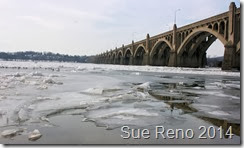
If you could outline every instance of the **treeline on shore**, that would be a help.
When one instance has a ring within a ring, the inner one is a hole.
[[[17,60],[23,60],[42,61],[51,61],[68,62],[87,63],[92,63],[94,57],[92,56],[79,56],[77,55],[73,56],[65,54],[54,53],[50,52],[38,52],[30,51],[26,51],[24,52],[0,52],[0,59],[8,61]],[[222,65],[223,57],[213,57],[211,58],[207,58],[207,66],[212,67],[221,67]]]
[[[51,52],[40,52],[26,51],[24,52],[0,52],[0,59],[9,61],[16,60],[24,60],[41,61],[51,61],[68,62],[86,63],[88,62],[88,56],[79,56],[77,55],[73,56],[65,54],[66,55],[57,53],[56,54]]]
[[[224,57],[222,56],[218,57],[207,58],[207,66],[210,67],[222,67],[222,62]]]

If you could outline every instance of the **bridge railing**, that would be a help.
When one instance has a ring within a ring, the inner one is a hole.
[[[169,35],[173,33],[172,29],[171,31],[169,31],[156,35],[151,37],[150,39],[152,40],[164,37],[165,36]]]
[[[204,25],[208,23],[209,23],[223,19],[229,18],[228,17],[228,12],[224,12],[224,13],[208,18],[194,23],[192,23],[188,25],[183,26],[177,29],[177,31],[180,31],[178,32],[186,30],[193,28],[192,29],[197,27],[200,26]]]

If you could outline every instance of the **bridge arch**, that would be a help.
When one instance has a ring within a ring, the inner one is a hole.
[[[124,56],[124,65],[132,65],[133,53],[131,49],[129,48],[128,47],[125,51]]]
[[[119,50],[116,57],[115,64],[122,64],[123,60],[122,62],[123,58],[123,51],[121,50]]]
[[[178,49],[177,54],[179,56],[181,56],[185,49],[184,49],[187,44],[195,37],[201,33],[205,32],[209,33],[213,35],[223,43],[224,46],[225,44],[226,46],[227,42],[222,35],[215,31],[209,28],[206,27],[202,28],[194,29],[191,34],[188,35],[184,40],[181,45]]]
[[[150,53],[150,64],[154,66],[168,66],[169,62],[170,55],[170,51],[173,49],[169,41],[168,41],[164,39],[161,39],[157,41],[153,47],[151,52]]]
[[[106,56],[106,64],[110,64],[111,53],[107,53]]]
[[[116,52],[113,52],[112,55],[111,60],[111,64],[115,64],[116,54]]]
[[[137,65],[143,65],[144,63],[145,56],[144,58],[144,56],[146,53],[145,47],[143,45],[139,45],[136,49],[134,55],[134,64]]]
[[[208,49],[216,39],[219,39],[222,44],[226,46],[227,42],[224,38],[224,35],[220,34],[219,32],[219,28],[216,27],[216,22],[213,27],[213,30],[207,27],[201,28],[196,29],[191,32],[185,39],[179,48],[177,52],[177,58],[178,56],[177,62],[178,66],[187,67],[205,67],[205,66],[207,62],[206,56],[206,52]]]

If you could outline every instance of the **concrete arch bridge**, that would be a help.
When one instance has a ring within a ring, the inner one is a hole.
[[[111,64],[134,65],[146,65],[159,66],[182,67],[191,67],[196,68],[201,67],[205,67],[207,60],[206,56],[206,52],[213,42],[217,39],[221,41],[225,48],[224,55],[224,59],[222,65],[222,70],[230,70],[233,68],[240,68],[240,34],[241,12],[240,8],[236,8],[235,3],[231,3],[229,7],[229,11],[191,24],[178,28],[174,24],[173,30],[151,37],[147,33],[146,39],[136,42],[132,41],[132,43],[113,50],[108,51],[95,56],[93,61],[96,63]]]

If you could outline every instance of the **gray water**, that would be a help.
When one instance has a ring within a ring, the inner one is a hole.
[[[240,144],[240,77],[236,76],[220,75],[193,74],[157,72],[143,72],[127,70],[108,69],[100,68],[98,64],[92,70],[78,68],[71,64],[65,65],[59,63],[55,66],[46,66],[34,67],[21,65],[18,67],[14,67],[9,64],[1,67],[0,78],[0,132],[9,129],[14,129],[23,128],[24,132],[9,138],[0,137],[0,143],[45,144],[192,144]],[[169,139],[155,138],[155,126],[163,126],[167,129],[193,129],[195,136],[191,139]],[[147,129],[152,132],[150,139],[137,139],[133,138],[125,139],[121,137],[126,135],[120,130],[124,125],[134,129]],[[212,127],[209,133],[213,135],[213,129],[216,130],[216,137],[212,139],[205,135],[208,139],[199,139],[199,135],[204,131],[199,129],[202,125],[207,128]],[[28,133],[35,129],[39,129],[43,136],[36,141],[32,142],[28,141]],[[230,138],[226,132],[231,128],[234,135]],[[221,127],[224,129],[222,135],[217,129]]]

